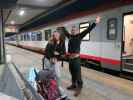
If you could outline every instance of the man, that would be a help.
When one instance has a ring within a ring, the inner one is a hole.
[[[98,24],[100,21],[100,17],[98,17],[100,16],[96,17],[96,22],[90,25],[89,26],[86,30],[81,33],[79,33],[79,29],[74,26],[75,27],[72,27],[71,33],[68,33],[65,29],[64,27],[64,29],[65,33],[64,31],[66,37],[69,39],[68,45],[68,49],[69,63],[69,70],[71,74],[72,78],[72,85],[67,88],[69,90],[74,90],[76,91],[74,95],[77,96],[79,95],[83,86],[83,83],[81,75],[80,59],[80,47],[81,41],[87,34],[91,32],[91,30],[95,28],[96,24]]]

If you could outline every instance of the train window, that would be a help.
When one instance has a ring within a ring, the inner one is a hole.
[[[27,33],[25,33],[25,41],[27,41]]]
[[[31,34],[27,33],[27,41],[30,41],[30,35]]]
[[[80,27],[88,27],[89,25],[89,23],[87,22],[86,23],[82,23],[81,22]]]
[[[32,41],[36,41],[37,40],[36,37],[36,33],[34,32],[33,31],[31,35]]]
[[[24,34],[24,41],[26,41],[26,34]]]
[[[16,41],[16,35],[14,35],[11,37],[11,41]]]
[[[85,23],[80,23],[80,27],[79,25],[80,29],[80,33],[87,29],[89,26],[89,22],[83,22]],[[87,39],[87,41],[90,40],[90,33],[89,33],[82,39],[86,41]]]
[[[23,34],[19,35],[21,36],[21,41],[23,41]]]
[[[110,40],[115,40],[117,37],[117,18],[112,18],[108,20],[107,23],[107,38]]]
[[[45,30],[45,40],[48,41],[48,40],[51,36],[51,30],[49,29],[50,30]]]
[[[40,32],[37,32],[37,40],[40,41],[42,40],[42,32],[38,31]]]
[[[29,41],[32,41],[32,32],[28,32],[29,37]]]

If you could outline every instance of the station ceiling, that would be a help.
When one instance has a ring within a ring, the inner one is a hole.
[[[14,25],[19,26],[21,32],[22,31],[29,30],[29,29],[37,27],[45,24],[46,25],[51,22],[57,20],[61,19],[71,14],[74,14],[80,12],[97,8],[99,5],[103,5],[115,3],[119,1],[127,1],[125,0],[17,0],[16,5],[9,9],[7,9],[4,15],[7,15],[3,18],[5,18],[6,25]],[[4,0],[7,1],[9,0]],[[130,0],[126,0],[128,1]]]
[[[38,18],[34,18],[26,23],[22,24],[21,28],[20,26],[20,31],[23,31],[28,30],[32,28],[35,28],[39,26],[44,26],[49,24],[50,22],[55,21],[62,19],[67,16],[71,14],[73,14],[84,11],[94,9],[101,5],[109,4],[113,2],[115,3],[116,2],[121,0],[73,0],[74,1],[70,3],[69,4],[59,8],[59,10],[57,6],[56,10],[54,10],[51,12],[49,12],[45,14],[45,13],[41,16]],[[69,0],[71,1],[73,1],[71,0]]]
[[[66,3],[64,2],[67,1],[71,1],[69,0],[17,0],[17,2],[15,6],[11,8],[10,7],[10,12],[8,13],[10,13],[7,20],[6,19],[6,24],[10,25],[11,24],[21,25],[22,24],[26,22],[36,16],[47,11],[48,10],[60,4]]]
[[[17,0],[0,0],[0,8],[6,9],[12,7],[10,6],[14,6],[16,4]]]

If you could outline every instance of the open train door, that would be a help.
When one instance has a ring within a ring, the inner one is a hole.
[[[124,71],[133,73],[133,11],[132,13],[128,13],[124,14],[123,19],[123,45],[122,60],[122,70]]]

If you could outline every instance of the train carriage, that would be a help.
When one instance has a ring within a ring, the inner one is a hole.
[[[81,53],[80,55],[82,59],[84,59],[99,62],[102,68],[105,68],[117,71],[122,71],[133,72],[133,53],[131,52],[133,48],[130,44],[132,43],[130,43],[133,38],[133,4],[128,4],[130,5],[125,5],[102,11],[96,12],[98,13],[87,14],[84,16],[80,16],[80,17],[65,21],[55,24],[46,26],[34,31],[24,32],[16,36],[14,36],[18,38],[17,44],[32,47],[46,48],[45,47],[46,45],[51,33],[57,28],[61,26],[62,26],[66,27],[68,31],[70,31],[72,26],[74,25],[79,26],[79,28],[80,32],[87,28],[88,27],[90,23],[94,22],[96,16],[101,16],[101,23],[99,23],[93,31],[87,35],[86,36],[82,41],[81,48]],[[68,41],[66,38],[66,48],[67,46]],[[16,44],[14,41],[9,41],[10,43],[14,43]]]

